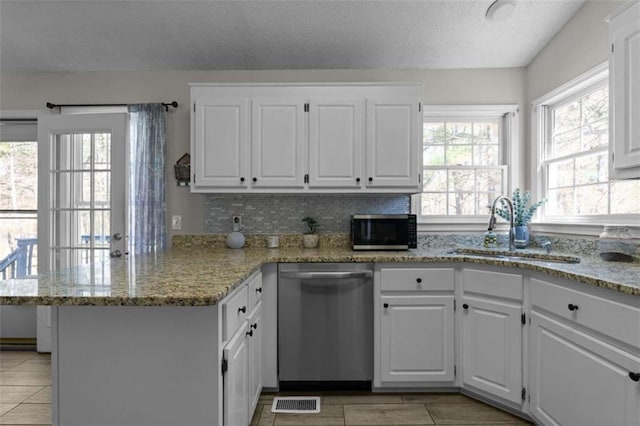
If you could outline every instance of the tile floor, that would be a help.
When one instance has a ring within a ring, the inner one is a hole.
[[[40,354],[33,352],[3,351],[0,355],[0,425],[51,425],[51,363],[49,354]]]
[[[509,414],[459,394],[377,394],[355,393],[321,393],[321,412],[317,414],[272,414],[270,410],[273,398],[277,394],[265,393],[261,397],[250,426],[299,426],[362,425],[367,426],[382,425],[386,426],[397,425],[521,425],[530,423]],[[51,425],[51,363],[49,355],[31,352],[0,351],[0,425]]]
[[[262,394],[250,426],[330,426],[339,425],[343,426],[408,425],[523,425],[531,423],[485,404],[459,394],[421,394],[405,393],[401,394],[321,393],[307,394],[321,397],[321,412],[317,414],[271,414],[271,406],[274,396],[285,396],[290,394],[266,393]],[[291,393],[291,395],[301,395],[307,393]]]

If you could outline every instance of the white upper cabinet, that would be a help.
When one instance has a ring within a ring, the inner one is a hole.
[[[193,103],[191,148],[192,156],[192,192],[258,192],[275,193],[298,192],[342,193],[375,192],[415,193],[421,190],[419,171],[421,166],[422,122],[419,107],[422,87],[414,84],[391,83],[387,84],[371,84],[303,85],[287,84],[257,85],[191,84],[191,98]]]
[[[311,99],[309,106],[309,188],[330,188],[335,187],[360,188],[362,183],[362,141],[364,116],[363,103],[362,99],[337,99],[333,100],[323,99]]]
[[[252,168],[251,185],[256,188],[265,187],[279,187],[304,188],[305,128],[304,116],[305,101],[301,99],[281,97],[283,98],[257,99],[252,99]]]
[[[367,179],[366,184],[368,188],[402,186],[420,188],[418,166],[422,164],[421,157],[421,143],[415,143],[422,138],[422,123],[419,103],[416,98],[369,98],[367,102],[367,141],[366,145],[367,169]]]
[[[247,186],[248,168],[248,117],[248,100],[244,98],[200,98],[196,100],[195,119],[195,139],[202,142],[192,146],[192,151],[194,163],[193,184],[199,186],[207,186],[231,188],[243,188]]]
[[[611,17],[609,23],[609,29],[611,45],[610,62],[610,139],[611,161],[611,177],[615,179],[640,178],[640,1],[636,1]]]

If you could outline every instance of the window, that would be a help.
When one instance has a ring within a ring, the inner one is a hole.
[[[609,94],[607,70],[603,67],[600,71],[591,73],[563,87],[552,96],[536,105],[540,122],[540,148],[539,175],[540,195],[548,200],[543,207],[543,222],[553,222],[604,223],[631,217],[630,215],[640,213],[640,181],[609,181]]]
[[[436,107],[425,106],[423,137],[423,192],[414,198],[417,213],[422,222],[472,222],[481,223],[487,220],[491,203],[498,196],[507,192],[509,186],[508,145],[515,135],[517,106],[458,106]]]
[[[0,191],[0,279],[6,279],[18,276],[25,276],[36,272],[37,260],[35,246],[37,242],[37,138],[35,121],[17,121],[1,120],[0,125]]]

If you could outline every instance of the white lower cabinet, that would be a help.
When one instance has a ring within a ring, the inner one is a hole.
[[[523,400],[523,374],[522,370],[523,356],[523,280],[521,275],[486,270],[464,269],[462,273],[462,295],[459,313],[461,339],[462,381],[463,387],[486,393],[490,397],[496,397],[520,406]]]
[[[258,273],[248,280],[224,299],[222,303],[223,319],[222,329],[226,330],[231,337],[226,339],[222,353],[223,413],[223,425],[228,426],[245,426],[249,424],[258,401],[262,388],[262,336],[263,332],[262,315],[262,275]],[[238,324],[238,318],[243,319]]]
[[[531,415],[543,425],[603,425],[634,426],[640,424],[640,383],[631,379],[628,373],[640,371],[640,358],[624,352],[593,337],[574,329],[566,324],[534,311],[532,315],[531,333],[530,382],[532,391],[530,405]]]
[[[529,282],[531,306],[531,319],[529,353],[530,412],[536,421],[544,425],[594,425],[637,426],[640,422],[640,302],[635,296],[628,296],[602,289],[576,285],[565,280],[545,279],[531,278]]]
[[[249,327],[248,344],[248,407],[249,418],[254,411],[257,405],[262,389],[262,338],[263,334],[262,313],[262,302],[258,302],[248,320]]]
[[[224,423],[225,426],[233,426],[248,425],[249,421],[248,400],[249,402],[249,372],[248,368],[249,358],[249,349],[248,340],[246,335],[249,325],[245,322],[226,346],[223,352],[226,368],[223,379]]]
[[[375,274],[376,278],[374,284],[376,291],[374,314],[376,318],[374,345],[375,349],[374,358],[374,388],[392,387],[419,387],[430,384],[452,383],[454,379],[454,317],[453,268],[409,268],[377,267]]]
[[[453,296],[424,296],[381,296],[383,307],[380,324],[381,358],[380,380],[384,382],[448,382],[454,379],[453,365],[454,361],[453,350]]]

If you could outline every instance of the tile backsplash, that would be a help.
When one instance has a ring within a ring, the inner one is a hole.
[[[410,196],[403,194],[369,194],[365,195],[343,194],[218,194],[206,196],[205,233],[229,233],[232,229],[232,216],[241,215],[245,234],[281,234],[302,233],[307,226],[300,220],[308,215],[314,217],[319,223],[319,233],[348,233],[350,215],[360,213],[410,213]]]

